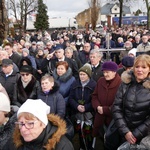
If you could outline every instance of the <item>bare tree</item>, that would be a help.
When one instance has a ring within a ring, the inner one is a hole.
[[[10,2],[9,1],[10,8],[12,12],[12,14],[15,18],[20,30],[24,29],[23,30],[25,31],[26,30],[27,20],[27,15],[34,11],[36,11],[38,5],[37,4],[37,0],[9,0]]]
[[[149,0],[144,0],[146,4],[147,12],[147,29],[150,29],[150,4]]]
[[[95,30],[97,22],[100,12],[100,0],[91,0],[87,3],[89,3],[89,6],[91,10],[91,17],[90,15],[91,19],[90,18],[91,21],[92,29]]]

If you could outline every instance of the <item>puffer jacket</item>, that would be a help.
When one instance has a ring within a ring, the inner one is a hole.
[[[40,99],[48,105],[50,106],[51,110],[50,112],[54,114],[56,114],[61,117],[64,118],[66,110],[66,105],[65,101],[63,97],[59,92],[59,87],[57,83],[55,82],[52,90],[49,91],[51,92],[45,93],[42,91],[39,93],[38,94],[38,99]]]
[[[59,92],[61,93],[65,100],[66,103],[68,100],[69,95],[71,86],[74,81],[75,81],[75,77],[72,76],[72,72],[71,68],[67,68],[69,69],[61,76],[58,76],[56,69],[54,70],[53,75],[54,78],[59,85]]]
[[[121,77],[123,82],[120,86],[116,95],[115,101],[112,110],[113,116],[117,127],[122,136],[123,136],[130,131],[131,131],[137,140],[138,141],[136,142],[141,141],[142,138],[148,135],[148,131],[150,127],[150,78],[148,78],[139,83],[137,82],[133,73],[133,72],[128,73],[130,72],[125,71],[122,75]]]
[[[35,139],[30,142],[28,142],[24,141],[22,137],[18,128],[16,128],[14,132],[13,137],[5,148],[7,150],[74,150],[74,149],[71,143],[67,138],[65,135],[66,131],[66,124],[64,120],[60,119],[60,117],[53,114],[49,114],[48,116],[48,120],[49,120],[48,124],[46,127],[39,136],[39,137]]]

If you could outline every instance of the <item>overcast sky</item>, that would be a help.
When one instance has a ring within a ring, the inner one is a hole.
[[[51,17],[49,18],[54,17],[74,17],[80,12],[88,8],[89,7],[88,4],[88,0],[44,0],[44,1],[46,4],[48,8],[48,15]],[[135,11],[139,8],[142,10],[143,9],[141,5],[141,0],[137,0],[140,2],[136,2],[136,6],[134,1],[134,9],[132,6],[132,10]],[[101,3],[104,4],[104,3],[105,2]],[[101,0],[104,1],[106,0]]]

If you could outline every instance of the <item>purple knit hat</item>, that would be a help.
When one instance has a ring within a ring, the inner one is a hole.
[[[118,68],[118,66],[115,62],[111,61],[106,61],[108,62],[104,62],[102,66],[102,71],[108,70],[106,71],[112,71],[117,72]]]

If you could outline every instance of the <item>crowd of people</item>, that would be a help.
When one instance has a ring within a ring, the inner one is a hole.
[[[150,132],[150,35],[149,30],[129,27],[116,29],[110,28],[109,35],[95,31],[79,31],[81,30],[70,31],[62,30],[64,31],[42,32],[23,33],[19,35],[18,31],[13,38],[9,36],[3,42],[0,48],[0,141],[0,150],[30,150],[34,149],[39,150],[71,150],[76,149],[74,142],[74,135],[78,135],[79,150],[95,150],[99,137],[101,141],[99,149],[110,150],[116,150],[125,141],[129,142],[131,145],[140,143],[143,138],[149,136]],[[112,144],[113,140],[108,142],[104,135],[113,119],[117,128],[116,142]],[[74,130],[71,135],[69,134],[67,118],[69,120]],[[107,49],[109,49],[110,56],[108,61],[107,53]],[[120,51],[111,51],[112,48],[120,49]],[[100,49],[106,49],[105,52]]]

